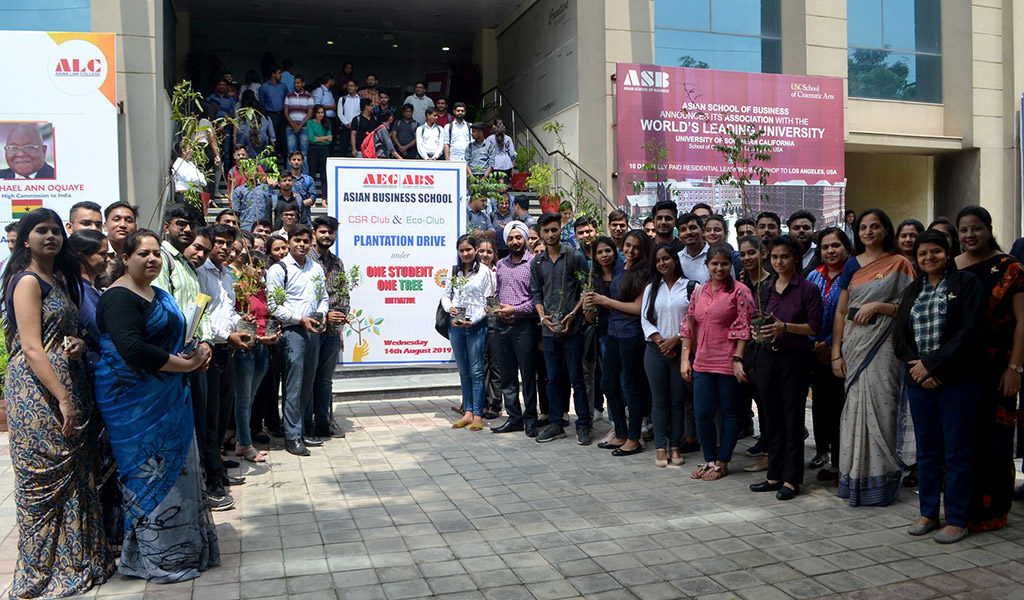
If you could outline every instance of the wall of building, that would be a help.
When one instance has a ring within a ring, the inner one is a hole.
[[[915,218],[922,221],[927,225],[933,217],[934,183],[934,157],[922,155],[846,152],[846,170],[848,181],[846,197],[846,206],[858,213],[870,208],[879,208],[885,211],[895,224],[907,218]]]
[[[170,120],[169,99],[164,89],[163,40],[163,3],[139,2],[132,0],[91,0],[91,31],[116,33],[117,67],[117,98],[123,105],[124,113],[119,120],[119,142],[122,189],[121,198],[111,198],[108,203],[123,199],[140,207],[140,225],[154,227],[159,221],[159,217],[149,224],[157,205],[169,170],[173,132]]]

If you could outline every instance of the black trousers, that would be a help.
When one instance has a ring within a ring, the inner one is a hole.
[[[287,145],[286,132],[287,122],[283,111],[267,111],[267,115],[271,121],[275,134],[275,142],[276,154],[278,158],[287,157]]]
[[[537,377],[535,365],[539,335],[535,320],[521,319],[510,324],[497,321],[494,335],[499,351],[500,386],[506,412],[510,421],[514,423],[521,422],[527,426],[535,424],[538,417],[537,408]],[[523,405],[520,404],[520,383],[522,389]]]
[[[499,363],[500,351],[494,325],[496,319],[488,318],[490,322],[485,357],[485,391],[484,408],[485,412],[492,412],[496,414],[501,413],[503,402],[503,395],[501,389],[501,379]]]
[[[833,467],[837,467],[839,458],[839,441],[840,421],[845,402],[844,380],[834,376],[831,370],[831,365],[823,365],[812,357],[810,371],[812,395],[812,419],[817,455],[831,454],[830,460]]]
[[[809,380],[809,363],[811,356],[809,348],[796,348],[782,347],[774,351],[758,343],[752,356],[755,368],[752,374],[765,415],[765,423],[768,430],[768,446],[769,464],[766,479],[783,481],[798,486],[803,482],[804,468],[804,418]]]
[[[270,360],[268,369],[263,378],[254,396],[253,407],[250,422],[250,427],[253,432],[258,432],[265,426],[270,431],[281,428],[280,403],[280,390],[283,367],[282,354],[278,344],[268,346]]]
[[[207,382],[207,375],[205,371],[195,370],[188,374],[188,378],[192,396],[192,406],[196,441],[202,467],[208,476],[211,472],[210,455],[207,451],[207,394],[206,390]],[[219,451],[216,456],[219,462]],[[218,461],[217,465],[223,470]]]
[[[224,473],[223,461],[220,454],[221,443],[233,411],[233,396],[234,368],[231,347],[226,343],[213,345],[212,357],[206,375],[207,398],[205,432],[206,436],[206,446],[205,450],[209,466],[207,473],[208,480]]]

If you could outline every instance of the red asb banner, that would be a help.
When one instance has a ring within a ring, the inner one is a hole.
[[[724,71],[618,63],[616,75],[619,202],[636,217],[644,214],[659,197],[672,197],[683,211],[701,201],[723,214],[737,216],[742,211],[738,191],[728,186],[715,186],[714,181],[727,167],[725,159],[713,146],[733,143],[727,131],[751,125],[764,132],[760,141],[770,146],[769,183],[764,189],[755,185],[748,195],[755,211],[772,210],[784,218],[797,209],[807,209],[819,215],[819,225],[840,222],[845,196],[843,102],[842,79]],[[650,142],[665,147],[666,155],[657,172],[642,167],[651,161]]]

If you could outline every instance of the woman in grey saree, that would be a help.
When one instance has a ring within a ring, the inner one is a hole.
[[[902,469],[898,456],[897,433],[902,368],[893,348],[892,333],[894,319],[903,290],[913,280],[913,268],[909,261],[897,252],[891,221],[881,210],[873,209],[861,214],[857,222],[856,257],[849,259],[837,282],[841,290],[833,333],[832,368],[837,377],[845,377],[846,401],[840,422],[839,497],[848,499],[850,506],[866,505],[885,506],[897,499]]]

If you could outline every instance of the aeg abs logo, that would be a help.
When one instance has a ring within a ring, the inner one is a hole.
[[[410,187],[429,187],[435,185],[435,176],[432,174],[406,174],[402,175],[395,173],[367,173],[363,180],[363,186],[370,187],[396,187],[400,185]]]
[[[651,91],[664,93],[668,93],[669,81],[669,74],[665,72],[648,70],[638,71],[631,69],[627,70],[625,79],[623,83],[624,89],[630,91]]]
[[[99,89],[107,77],[109,69],[102,51],[92,43],[82,40],[70,40],[57,46],[51,54],[48,61],[48,69],[51,82],[59,89],[65,93],[78,96],[88,94]]]

